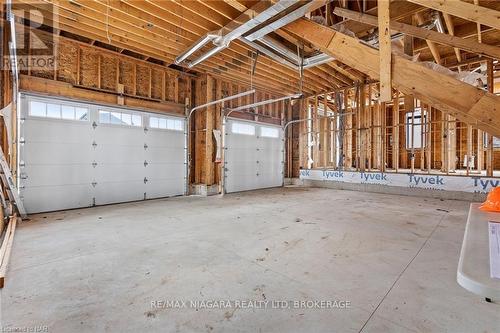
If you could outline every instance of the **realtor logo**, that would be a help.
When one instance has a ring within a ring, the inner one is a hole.
[[[3,25],[2,29],[7,29],[9,37],[9,47],[3,48],[2,53],[2,69],[7,70],[13,68],[15,62],[17,66],[19,72],[31,70],[44,70],[51,71],[55,69],[56,44],[54,38],[53,32],[58,30],[57,17],[57,7],[47,3],[33,2],[35,3],[13,1],[11,9],[7,4],[3,4],[3,9],[7,14],[10,20]]]

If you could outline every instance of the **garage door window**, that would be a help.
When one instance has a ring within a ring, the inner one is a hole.
[[[71,120],[88,121],[88,109],[86,108],[76,107],[62,104],[47,103],[36,101],[30,101],[30,106],[29,115],[36,117],[53,118],[58,119]]]
[[[255,126],[249,124],[237,122],[233,122],[232,124],[232,128],[231,129],[232,133],[236,134],[251,135],[255,135]]]
[[[149,119],[149,125],[151,128],[162,129],[181,131],[183,130],[183,124],[182,120],[178,119],[167,118],[151,117]]]
[[[271,127],[261,127],[261,135],[262,137],[277,138],[279,137],[279,131],[277,128]]]
[[[99,122],[103,124],[128,125],[126,126],[142,126],[142,117],[139,115],[132,114],[120,112],[114,112],[99,110]]]

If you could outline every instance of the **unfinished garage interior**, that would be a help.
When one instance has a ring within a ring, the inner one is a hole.
[[[496,190],[500,180],[500,0],[1,0],[0,151],[0,332],[500,332],[500,193]]]

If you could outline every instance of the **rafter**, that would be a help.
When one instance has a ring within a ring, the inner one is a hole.
[[[468,3],[463,1],[449,0],[407,0],[410,2],[426,7],[430,8],[471,21],[489,26],[500,30],[500,11]]]
[[[500,134],[500,120],[496,115],[500,108],[500,97],[457,80],[444,74],[440,73],[393,53],[393,86],[407,95],[414,95],[425,103],[433,104],[439,109],[461,120],[488,132],[496,136]],[[286,26],[286,30],[305,40],[308,40],[324,52],[352,66],[356,66],[374,79],[379,79],[380,68],[378,63],[379,51],[361,43],[355,38],[339,33],[328,27],[323,26],[302,18]]]

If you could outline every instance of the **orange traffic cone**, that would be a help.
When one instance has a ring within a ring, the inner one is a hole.
[[[495,187],[488,193],[486,201],[485,201],[479,208],[484,211],[500,212],[500,187]]]

